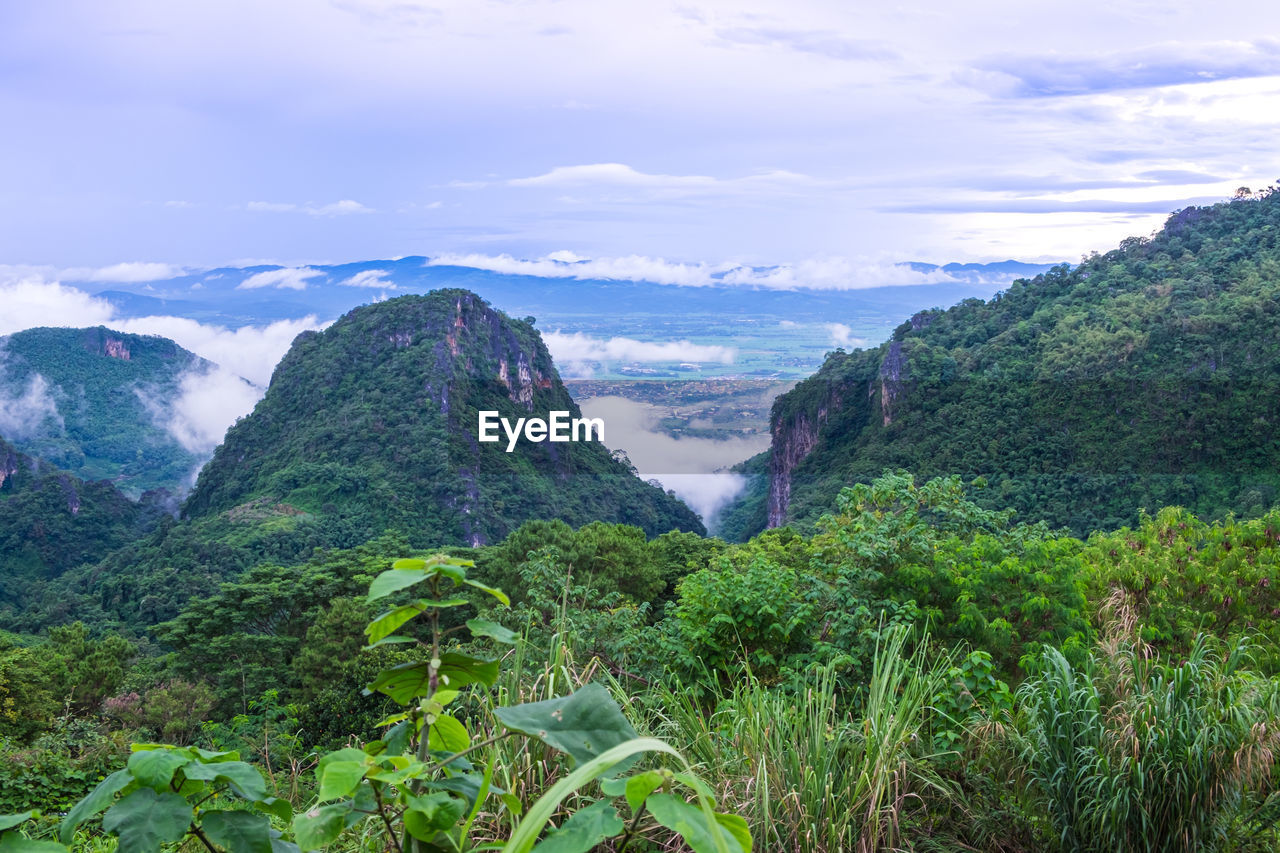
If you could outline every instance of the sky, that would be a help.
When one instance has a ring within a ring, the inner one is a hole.
[[[1280,3],[1156,0],[878,3],[810,0],[441,0],[47,0],[0,5],[0,264],[156,271],[258,261],[304,264],[424,255],[661,259],[686,264],[882,265],[894,261],[1073,261],[1131,235],[1149,235],[1176,208],[1222,200],[1240,186],[1265,187],[1280,177],[1280,39]]]

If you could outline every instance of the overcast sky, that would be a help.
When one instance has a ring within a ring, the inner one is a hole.
[[[1155,0],[967,2],[564,0],[332,0],[14,0],[0,4],[0,264],[105,266],[125,262],[197,266],[258,259],[297,263],[448,253],[539,258],[556,251],[599,259],[635,255],[694,263],[799,263],[807,259],[918,260],[1073,260],[1131,234],[1148,235],[1174,208],[1221,199],[1243,184],[1260,188],[1280,176],[1280,39],[1280,3]]]

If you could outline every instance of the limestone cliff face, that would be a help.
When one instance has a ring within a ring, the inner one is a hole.
[[[832,356],[818,373],[775,401],[771,421],[772,444],[770,449],[766,523],[771,528],[787,524],[797,478],[797,470],[829,437],[877,421],[883,426],[891,424],[904,405],[909,388],[908,358],[900,342],[893,341],[877,349]]]
[[[0,442],[0,489],[20,470],[19,466],[20,454],[12,447]]]
[[[880,392],[879,403],[883,426],[889,426],[893,421],[895,410],[904,394],[907,380],[907,361],[904,355],[902,342],[896,340],[889,343],[879,371],[879,386]]]
[[[821,407],[814,413],[800,412],[786,423],[776,422],[771,424],[773,440],[770,462],[770,477],[768,503],[768,527],[773,528],[785,523],[787,510],[791,496],[792,473],[796,467],[817,445],[820,427],[825,422],[829,412],[829,407]]]

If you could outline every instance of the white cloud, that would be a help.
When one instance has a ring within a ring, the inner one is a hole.
[[[287,351],[294,338],[303,331],[324,328],[315,316],[280,321],[263,326],[246,326],[234,330],[173,316],[152,316],[130,319],[117,319],[113,306],[74,287],[28,277],[16,280],[0,281],[0,336],[29,328],[53,324],[64,327],[108,326],[119,331],[168,337],[187,349],[226,368],[260,386],[267,386],[274,367]]]
[[[921,271],[904,264],[838,257],[817,258],[762,268],[754,268],[732,263],[683,263],[636,255],[613,258],[587,258],[562,249],[535,260],[521,260],[505,254],[495,256],[479,254],[443,254],[427,260],[428,266],[456,266],[488,270],[501,273],[553,278],[641,281],[680,286],[715,286],[730,285],[790,290],[799,289],[847,290],[886,286],[936,284],[956,280],[942,269]]]
[[[681,199],[693,197],[712,197],[792,194],[798,187],[837,189],[846,182],[819,181],[806,175],[783,169],[770,169],[738,177],[722,178],[704,175],[681,175],[646,173],[622,163],[599,163],[556,167],[543,174],[511,179],[505,182],[510,187],[553,189],[571,189],[613,191],[635,191],[633,196],[608,195],[604,199],[615,202],[648,199]],[[489,186],[486,182],[459,184],[459,186]],[[580,199],[560,198],[571,203],[581,203]]]
[[[833,345],[842,347],[849,346],[860,347],[866,345],[866,340],[862,338],[854,336],[850,327],[844,323],[825,323],[824,326],[828,332]]]
[[[543,339],[561,369],[575,375],[591,372],[586,368],[589,363],[625,362],[632,363],[678,362],[685,363],[702,362],[733,363],[737,355],[734,348],[717,345],[700,345],[686,340],[660,343],[643,341],[625,337],[597,338],[580,333],[565,334],[557,331],[543,334]]]
[[[851,259],[842,257],[828,257],[802,260],[798,262],[760,269],[741,267],[728,271],[723,277],[724,283],[786,290],[800,288],[830,290],[854,290],[874,287],[931,284],[954,281],[953,277],[939,269],[921,271],[904,264]]]
[[[741,476],[724,470],[768,448],[770,438],[767,433],[724,440],[701,438],[676,438],[657,429],[662,413],[658,408],[624,398],[607,396],[585,399],[580,405],[585,416],[601,418],[605,422],[604,443],[613,450],[623,450],[642,477],[656,479],[687,503],[710,527],[714,522],[716,513],[744,488],[745,481]]]
[[[60,326],[82,327],[108,324],[114,315],[114,308],[105,300],[95,298],[76,288],[31,277],[24,277],[16,280],[0,281],[0,305],[5,306],[0,313],[0,334],[8,334],[29,328],[56,324]]]
[[[37,373],[31,377],[26,387],[20,394],[9,396],[0,391],[0,436],[15,440],[22,440],[36,435],[61,434],[64,428],[64,423],[44,377]]]
[[[306,267],[286,267],[284,268],[264,271],[250,276],[238,285],[236,289],[255,289],[269,287],[280,289],[305,290],[307,280],[323,275],[321,271]]]
[[[372,209],[354,200],[345,199],[324,205],[285,203],[279,203],[256,201],[249,202],[245,207],[249,210],[255,212],[284,213],[300,213],[317,217],[329,217],[356,214],[366,214],[376,212]]]
[[[386,270],[364,270],[338,283],[343,286],[364,288],[388,289],[393,290],[397,289],[397,285],[386,278],[389,274]]]
[[[126,283],[148,282],[167,279],[182,275],[186,272],[183,267],[165,263],[147,262],[124,262],[100,268],[88,268],[82,267],[66,269],[61,272],[60,277],[72,281],[117,282]]]
[[[511,179],[507,183],[512,186],[537,187],[567,187],[603,184],[641,186],[669,186],[676,185],[699,186],[711,186],[718,182],[710,176],[684,176],[643,173],[626,164],[616,163],[600,163],[583,165],[555,167],[546,173],[530,177]]]
[[[138,388],[135,393],[148,409],[157,423],[188,451],[202,457],[208,457],[222,441],[228,428],[240,417],[250,412],[265,390],[219,365],[205,365],[186,372],[180,377],[178,395],[164,404],[157,403],[153,396]]]
[[[458,266],[511,274],[555,278],[649,281],[657,283],[690,286],[707,286],[714,283],[713,274],[732,267],[731,265],[717,267],[704,264],[684,264],[636,255],[614,258],[585,259],[569,251],[557,251],[536,260],[521,260],[505,254],[494,256],[478,254],[444,254],[428,259],[428,266]]]
[[[232,330],[220,326],[206,325],[190,319],[171,316],[150,316],[113,322],[112,327],[121,331],[143,334],[155,334],[170,338],[185,348],[232,371],[257,385],[264,387],[268,384],[275,366],[288,350],[295,337],[303,331],[320,329],[327,325],[310,316],[297,320],[281,320],[265,326],[247,326]]]

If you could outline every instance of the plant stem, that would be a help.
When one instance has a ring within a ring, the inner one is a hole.
[[[204,844],[206,848],[214,853],[219,853],[218,848],[214,846],[211,842],[198,826],[193,825],[191,828],[191,832]]]
[[[378,806],[378,813],[382,820],[388,832],[388,838],[394,846],[397,853],[402,853],[403,848],[393,829],[389,818],[386,813],[380,791],[375,786],[371,786]]]
[[[645,811],[647,803],[642,803],[629,824],[618,848],[618,853],[624,853],[638,826],[639,821]]]

